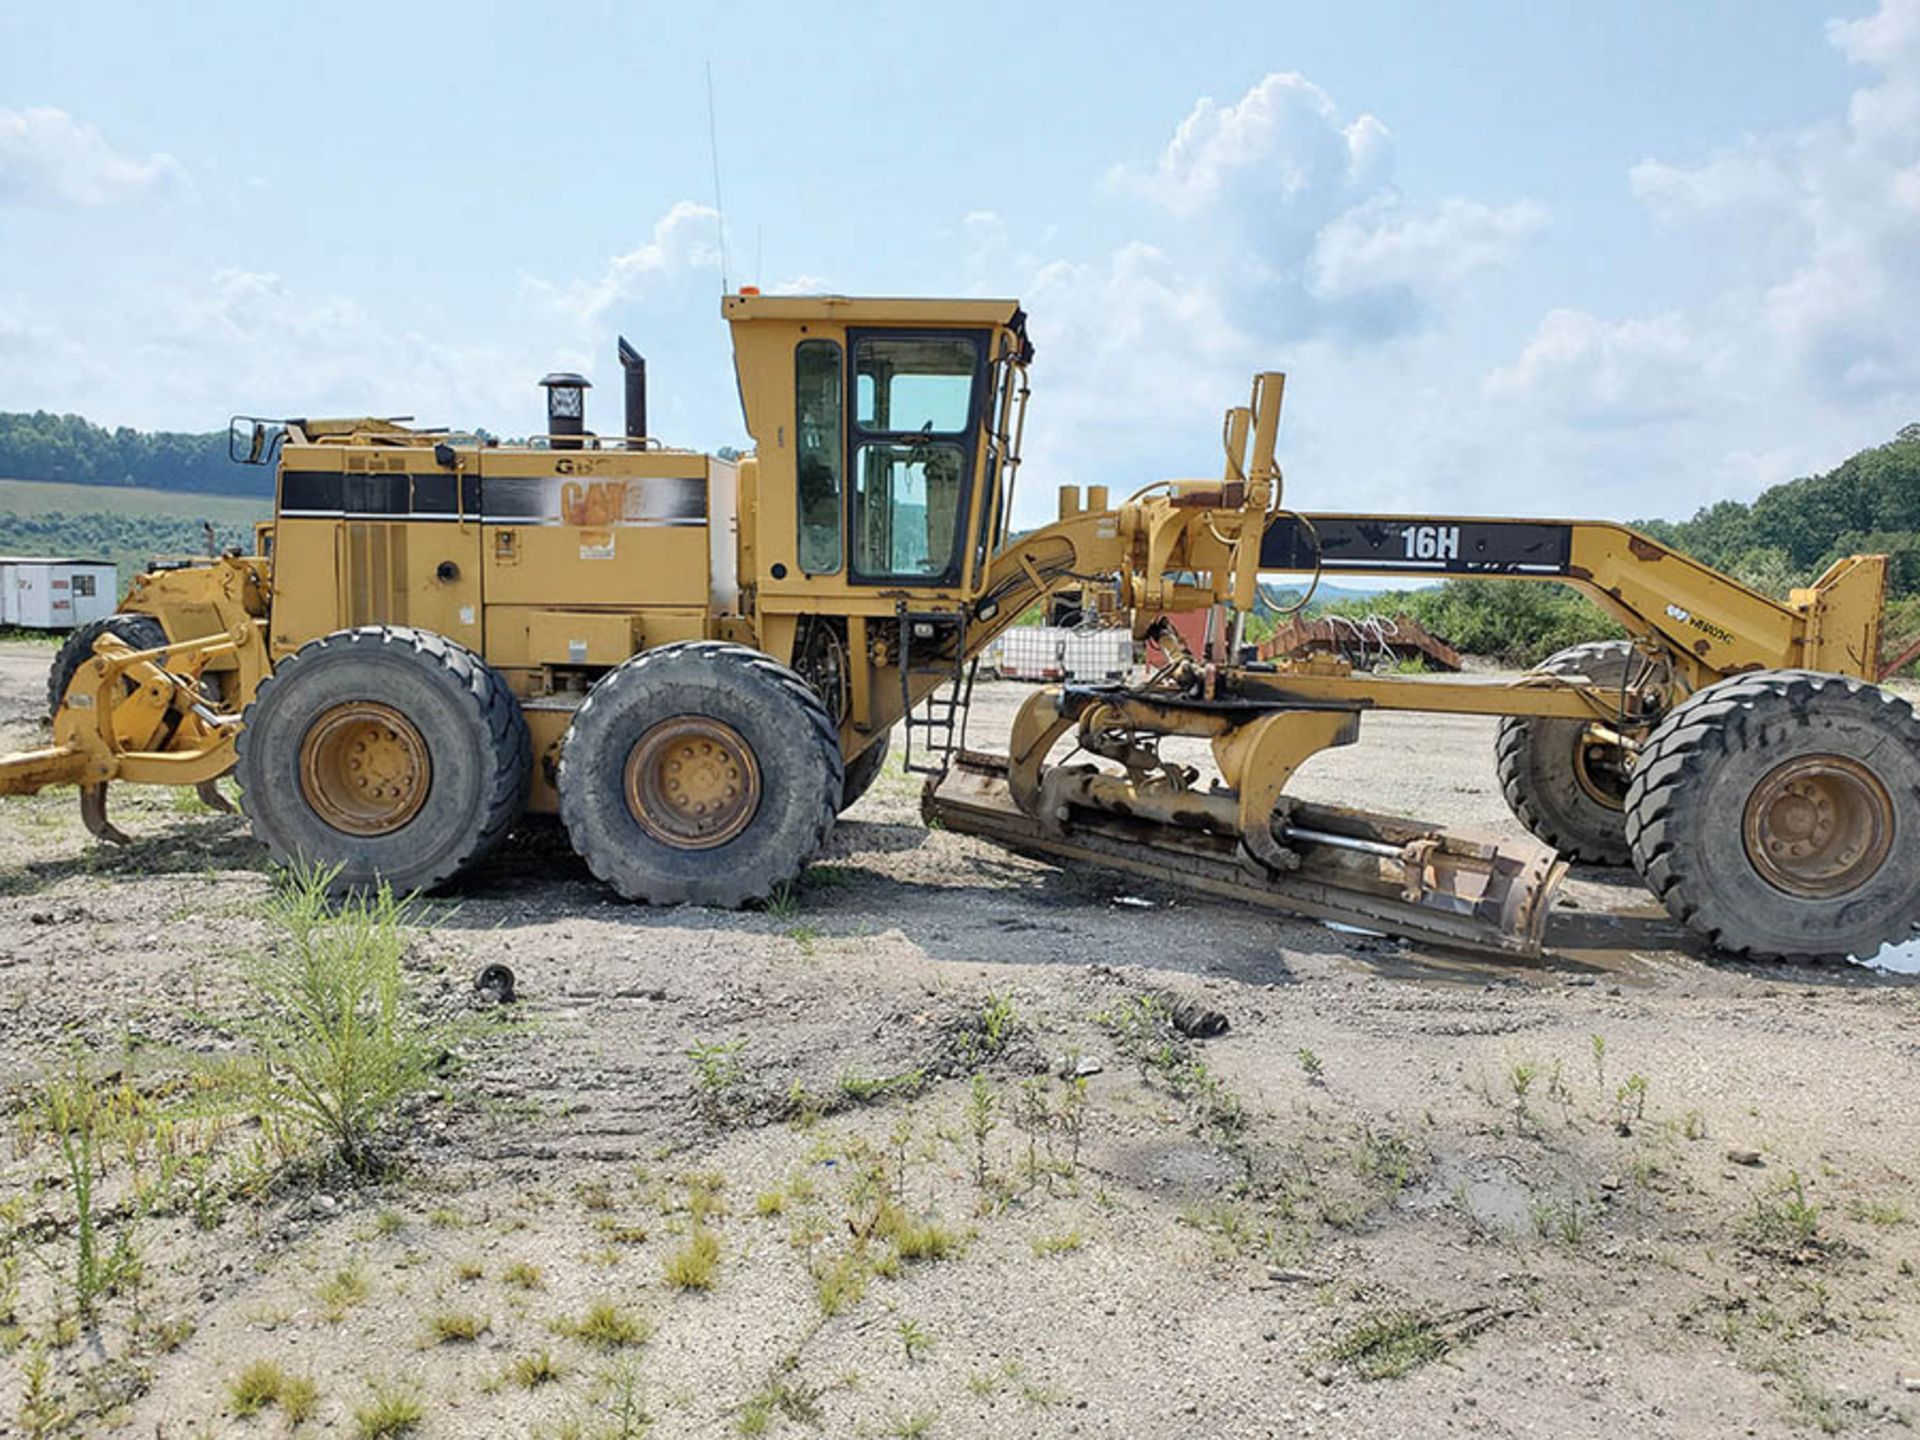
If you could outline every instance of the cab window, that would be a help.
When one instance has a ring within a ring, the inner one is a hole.
[[[831,340],[806,340],[796,349],[796,443],[798,535],[798,562],[806,574],[836,573],[842,567],[842,468],[843,464],[841,347]]]
[[[983,359],[983,334],[951,333],[866,335],[854,337],[852,571],[857,580],[936,584],[957,581],[962,559],[961,541],[978,424],[978,396]]]

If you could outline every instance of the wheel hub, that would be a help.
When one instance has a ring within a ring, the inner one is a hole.
[[[1598,804],[1610,810],[1624,811],[1626,794],[1631,777],[1630,756],[1619,743],[1600,738],[1591,728],[1583,728],[1575,741],[1573,770],[1580,788]]]
[[[744,830],[757,811],[761,794],[761,775],[751,747],[732,727],[707,717],[679,716],[656,724],[641,736],[630,751],[623,774],[627,804],[635,820],[654,838],[679,848],[703,849],[721,845]]]
[[[300,781],[304,797],[323,821],[348,835],[374,836],[392,833],[411,821],[425,802],[431,783],[431,760],[421,732],[395,708],[372,701],[350,701],[325,710],[305,734],[300,751]]]
[[[1778,890],[1807,898],[1825,898],[1853,891],[1878,871],[1892,848],[1894,807],[1886,788],[1868,767],[1845,757],[1818,754],[1787,761],[1764,778],[1747,801],[1743,830],[1746,851],[1757,872]]]

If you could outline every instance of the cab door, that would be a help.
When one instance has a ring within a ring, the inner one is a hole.
[[[965,532],[978,450],[988,331],[870,331],[849,331],[853,381],[849,396],[848,436],[852,490],[848,516],[848,575],[853,584],[955,591],[963,585],[970,538]]]

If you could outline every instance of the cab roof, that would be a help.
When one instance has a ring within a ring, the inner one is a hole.
[[[1012,324],[1021,307],[1012,299],[953,299],[823,296],[778,296],[731,294],[723,297],[723,316],[730,322],[759,320],[816,321],[846,324],[943,324],[1004,325]]]

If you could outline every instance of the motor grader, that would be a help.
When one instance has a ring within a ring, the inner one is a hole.
[[[1722,950],[1753,955],[1867,954],[1911,934],[1920,911],[1920,727],[1906,702],[1876,686],[1884,559],[1855,555],[1780,604],[1624,526],[1590,521],[1308,513],[1285,507],[1276,450],[1285,379],[1264,373],[1226,419],[1219,477],[1162,480],[1112,505],[1105,486],[1061,488],[1056,521],[1022,534],[1011,523],[1032,349],[1016,302],[770,297],[744,291],[723,299],[753,453],[738,460],[665,447],[646,433],[644,362],[622,341],[628,409],[619,436],[587,431],[583,376],[548,375],[547,432],[518,445],[376,419],[235,421],[236,459],[278,465],[275,510],[253,549],[137,576],[115,618],[75,637],[53,669],[53,745],[0,761],[0,792],[76,784],[89,829],[113,840],[106,788],[115,781],[201,786],[232,773],[251,828],[277,861],[334,869],[338,884],[427,889],[447,883],[499,844],[524,811],[555,812],[593,874],[633,900],[739,907],[792,882],[877,774],[897,728],[930,819],[1059,861],[1096,863],[1227,897],[1433,941],[1535,954],[1567,862],[1632,863],[1675,917]],[[1490,579],[1572,585],[1622,625],[1626,639],[1577,649],[1511,681],[1371,675],[1324,657],[1261,664],[1240,641],[1263,573]],[[1538,842],[1498,840],[1289,796],[1293,772],[1382,710],[1500,717],[1496,762],[1511,807]],[[1096,592],[1168,659],[1142,683],[1039,688],[1021,709],[1004,756],[964,745],[973,663],[1029,607],[1067,588]],[[1169,737],[1207,741],[1217,775],[1164,753]],[[1204,610],[1205,641],[1183,646],[1168,616]]]

